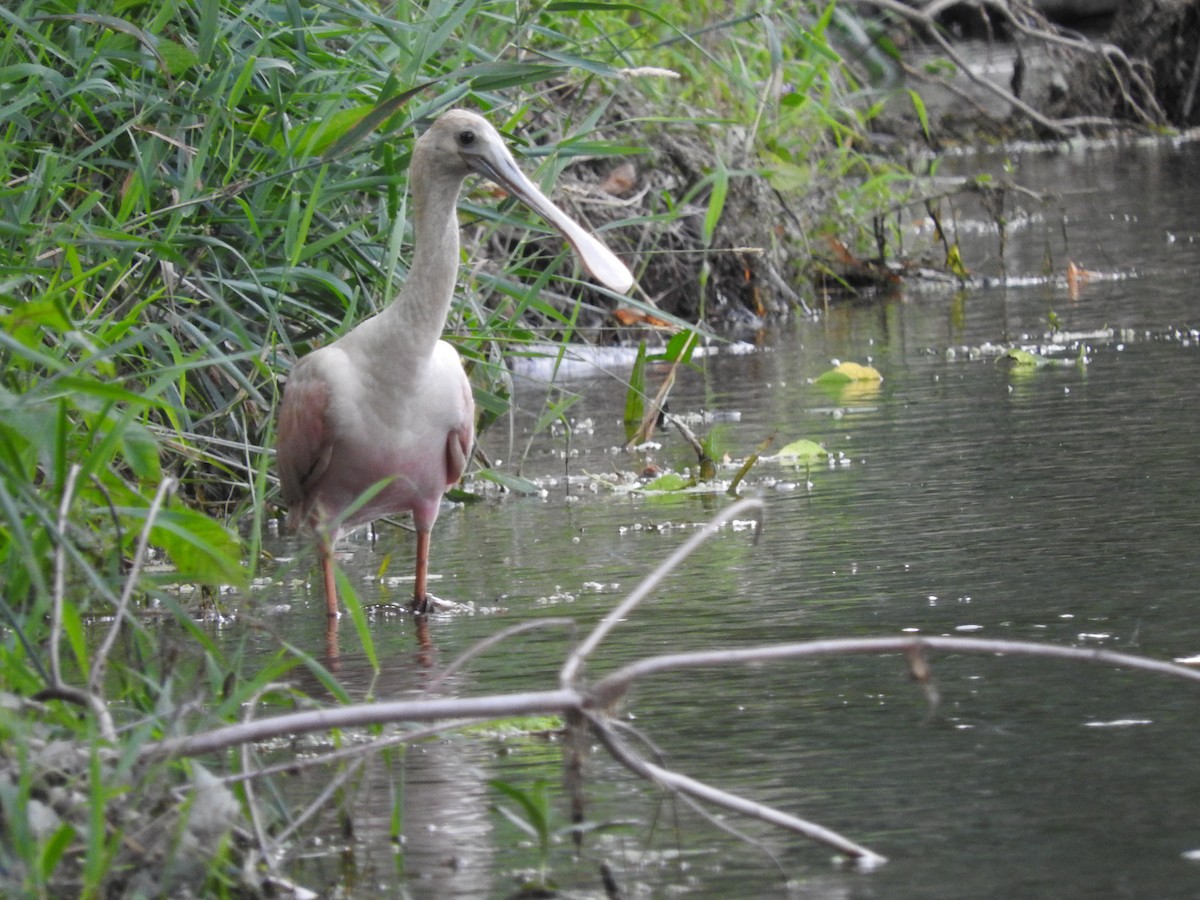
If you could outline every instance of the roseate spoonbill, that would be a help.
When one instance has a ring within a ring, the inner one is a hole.
[[[329,617],[337,617],[338,603],[332,547],[339,530],[360,526],[382,516],[411,511],[417,535],[413,610],[425,612],[428,602],[426,586],[430,536],[444,491],[459,479],[466,468],[474,440],[474,410],[470,386],[457,352],[440,338],[451,303],[460,259],[456,202],[463,180],[471,173],[481,174],[509,191],[561,232],[594,278],[614,291],[627,292],[634,282],[631,273],[613,253],[560,210],[520,171],[496,130],[483,117],[453,109],[439,117],[415,143],[410,169],[415,244],[408,277],[392,303],[339,339],[297,361],[287,381],[277,424],[277,465],[290,527],[306,526],[316,533]]]

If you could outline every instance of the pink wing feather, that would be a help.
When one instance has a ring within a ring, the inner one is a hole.
[[[306,378],[294,371],[286,386],[280,411],[277,439],[277,463],[283,500],[288,505],[288,525],[293,528],[305,523],[311,514],[311,488],[328,467],[332,450],[332,436],[327,425],[327,414],[330,392],[329,384],[323,380]]]

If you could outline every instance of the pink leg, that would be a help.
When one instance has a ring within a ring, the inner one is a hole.
[[[336,581],[335,565],[331,543],[322,542],[320,550],[320,558],[327,604],[327,613],[330,618],[336,619],[339,613],[339,600],[337,592]]]
[[[418,528],[417,533],[414,593],[412,607],[415,612],[422,614],[426,612],[428,607],[428,600],[426,587],[430,541],[430,531]]]

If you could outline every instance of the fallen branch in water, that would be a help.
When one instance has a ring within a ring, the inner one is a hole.
[[[585,663],[607,637],[677,566],[728,522],[761,509],[759,501],[750,500],[732,504],[684,543],[603,619],[567,658],[560,673],[560,686],[556,690],[456,698],[429,697],[402,701],[368,703],[294,713],[253,720],[143,746],[140,758],[145,761],[168,757],[197,756],[265,740],[306,733],[406,722],[440,723],[447,730],[461,725],[463,720],[475,721],[539,714],[557,714],[569,722],[583,723],[616,760],[638,775],[671,791],[787,829],[832,849],[865,869],[885,863],[885,857],[817,824],[707,784],[644,759],[615,733],[609,712],[640,680],[669,671],[757,665],[826,656],[860,654],[905,654],[914,681],[930,689],[929,652],[984,654],[995,657],[1019,656],[1097,664],[1200,682],[1200,670],[1130,654],[1017,641],[915,636],[818,640],[735,649],[657,655],[627,664],[589,685],[581,675]],[[360,748],[366,753],[419,735],[388,736]],[[494,637],[469,651],[453,665],[457,666],[498,643]],[[520,625],[508,632],[509,636],[536,626]],[[426,728],[418,734],[427,737],[432,729]]]

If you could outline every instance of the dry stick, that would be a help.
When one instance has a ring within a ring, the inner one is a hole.
[[[409,721],[434,721],[463,718],[489,719],[539,713],[558,714],[574,709],[592,709],[609,706],[626,691],[634,679],[674,669],[754,664],[820,656],[911,652],[923,650],[1064,659],[1140,670],[1200,683],[1200,670],[1157,660],[1104,650],[1087,650],[1017,641],[943,637],[886,637],[814,641],[736,650],[662,655],[645,659],[621,668],[598,681],[587,694],[571,689],[459,698],[445,698],[381,702],[293,713],[235,724],[205,732],[144,745],[138,756],[143,760],[172,756],[197,756],[238,745],[291,734]],[[587,642],[590,650],[603,636],[599,625]],[[572,677],[586,655],[575,651]]]
[[[831,848],[853,860],[864,869],[874,868],[886,862],[886,858],[828,829],[770,807],[721,790],[681,774],[660,767],[642,758],[627,748],[603,719],[595,715],[588,715],[594,732],[611,755],[632,771],[667,788],[792,831]]]
[[[35,699],[57,698],[90,709],[95,717],[101,736],[110,743],[115,743],[117,739],[114,722],[102,699],[94,693],[66,684],[61,675],[60,645],[62,637],[62,624],[65,598],[66,542],[67,514],[74,496],[75,484],[82,468],[75,463],[68,471],[56,522],[57,536],[53,589],[50,646],[51,684],[37,695]]]
[[[676,797],[712,826],[747,844],[755,847],[767,856],[783,877],[787,878],[787,871],[774,852],[761,840],[739,829],[715,815],[706,807],[689,794],[677,793]],[[661,763],[666,756],[655,743],[645,734],[628,723],[614,717],[605,720],[614,732],[614,738],[621,732],[626,732],[646,747],[654,759]]]
[[[143,528],[140,534],[130,571],[128,572],[112,625],[101,646],[94,657],[89,682],[89,689],[94,693],[98,693],[107,658],[117,638],[133,592],[137,584],[140,573],[145,561],[150,532],[166,498],[176,485],[175,479],[167,476],[160,485],[148,510]]]
[[[327,800],[353,777],[358,775],[366,761],[361,757],[351,762],[347,767],[328,783],[311,803],[278,834],[272,837],[277,846],[284,844],[291,835],[313,816],[321,810]]]
[[[1121,92],[1122,97],[1131,109],[1136,111],[1147,124],[1154,125],[1166,120],[1166,113],[1157,102],[1152,87],[1137,74],[1134,62],[1117,46],[1108,42],[1090,40],[1076,33],[1053,27],[1041,16],[1034,17],[1040,22],[1038,28],[1030,27],[1021,17],[1016,15],[1009,0],[981,0],[981,5],[990,7],[1004,16],[1010,25],[1019,33],[1033,40],[1062,47],[1077,52],[1098,55],[1105,61]],[[925,17],[926,26],[933,29],[937,16],[946,9],[959,4],[962,0],[934,0],[919,10],[919,15]],[[1072,128],[1084,125],[1101,125],[1107,127],[1119,127],[1121,123],[1112,118],[1083,116],[1057,120],[1063,127]],[[1127,88],[1114,60],[1120,63],[1140,88],[1150,107],[1153,115],[1136,102]]]
[[[254,834],[261,856],[271,873],[275,873],[279,869],[274,850],[282,843],[268,837],[260,816],[253,783],[248,781],[244,786],[245,804],[248,810]],[[243,724],[250,722],[257,703],[266,693],[287,686],[279,684],[267,683],[254,692],[245,705],[245,713]],[[251,768],[250,754],[252,746],[249,741],[240,746],[240,753],[243,771]]]
[[[616,607],[602,620],[581,644],[573,651],[560,671],[560,687],[567,689],[574,685],[579,671],[586,659],[614,627],[629,615],[664,578],[706,540],[715,534],[727,521],[754,510],[761,525],[762,500],[746,499],[733,504],[723,510],[707,523],[648,576]]]
[[[369,703],[337,708],[304,711],[234,724],[209,731],[144,745],[138,759],[145,760],[174,756],[196,756],[240,745],[286,735],[409,721],[434,721],[463,718],[491,719],[531,714],[559,714],[568,709],[582,707],[586,699],[574,689],[461,698],[441,698]]]
[[[1100,649],[1083,649],[1020,641],[946,637],[885,637],[835,639],[771,645],[734,650],[722,650],[660,655],[628,664],[601,679],[589,688],[594,704],[609,706],[621,697],[635,680],[654,674],[682,669],[754,664],[783,660],[840,655],[889,653],[896,652],[908,654],[928,650],[996,655],[1015,655],[1069,660],[1136,669],[1200,683],[1200,670],[1149,658]]]
[[[625,750],[597,708],[606,706],[626,691],[634,679],[672,669],[750,664],[815,656],[900,652],[910,655],[931,649],[936,650],[1065,659],[1141,670],[1200,682],[1200,671],[1151,659],[1103,650],[1084,650],[1016,641],[963,638],[886,638],[816,641],[731,651],[677,654],[654,657],[623,667],[597,683],[591,696],[569,689],[502,696],[379,703],[299,713],[246,722],[194,736],[169,740],[144,747],[139,755],[143,760],[172,755],[196,755],[284,734],[385,723],[403,720],[434,721],[456,717],[492,718],[533,713],[568,713],[574,709],[587,716],[595,734],[619,762],[641,775],[687,795],[784,827],[838,850],[866,868],[882,863],[885,858],[817,825],[726,792],[652,764]],[[607,618],[572,656],[564,672],[572,679],[585,658],[618,620],[620,616]],[[664,573],[656,570],[630,597],[642,598]],[[699,533],[671,558],[681,558],[707,535]],[[727,518],[753,505],[743,503],[729,507]],[[625,601],[622,612],[636,604]]]
[[[65,591],[66,546],[65,531],[67,524],[67,514],[74,495],[75,484],[82,468],[79,464],[72,464],[66,477],[56,525],[58,534],[55,556],[52,615],[49,647],[50,665],[50,673],[54,688],[61,688],[63,684],[61,674],[60,649]]]

